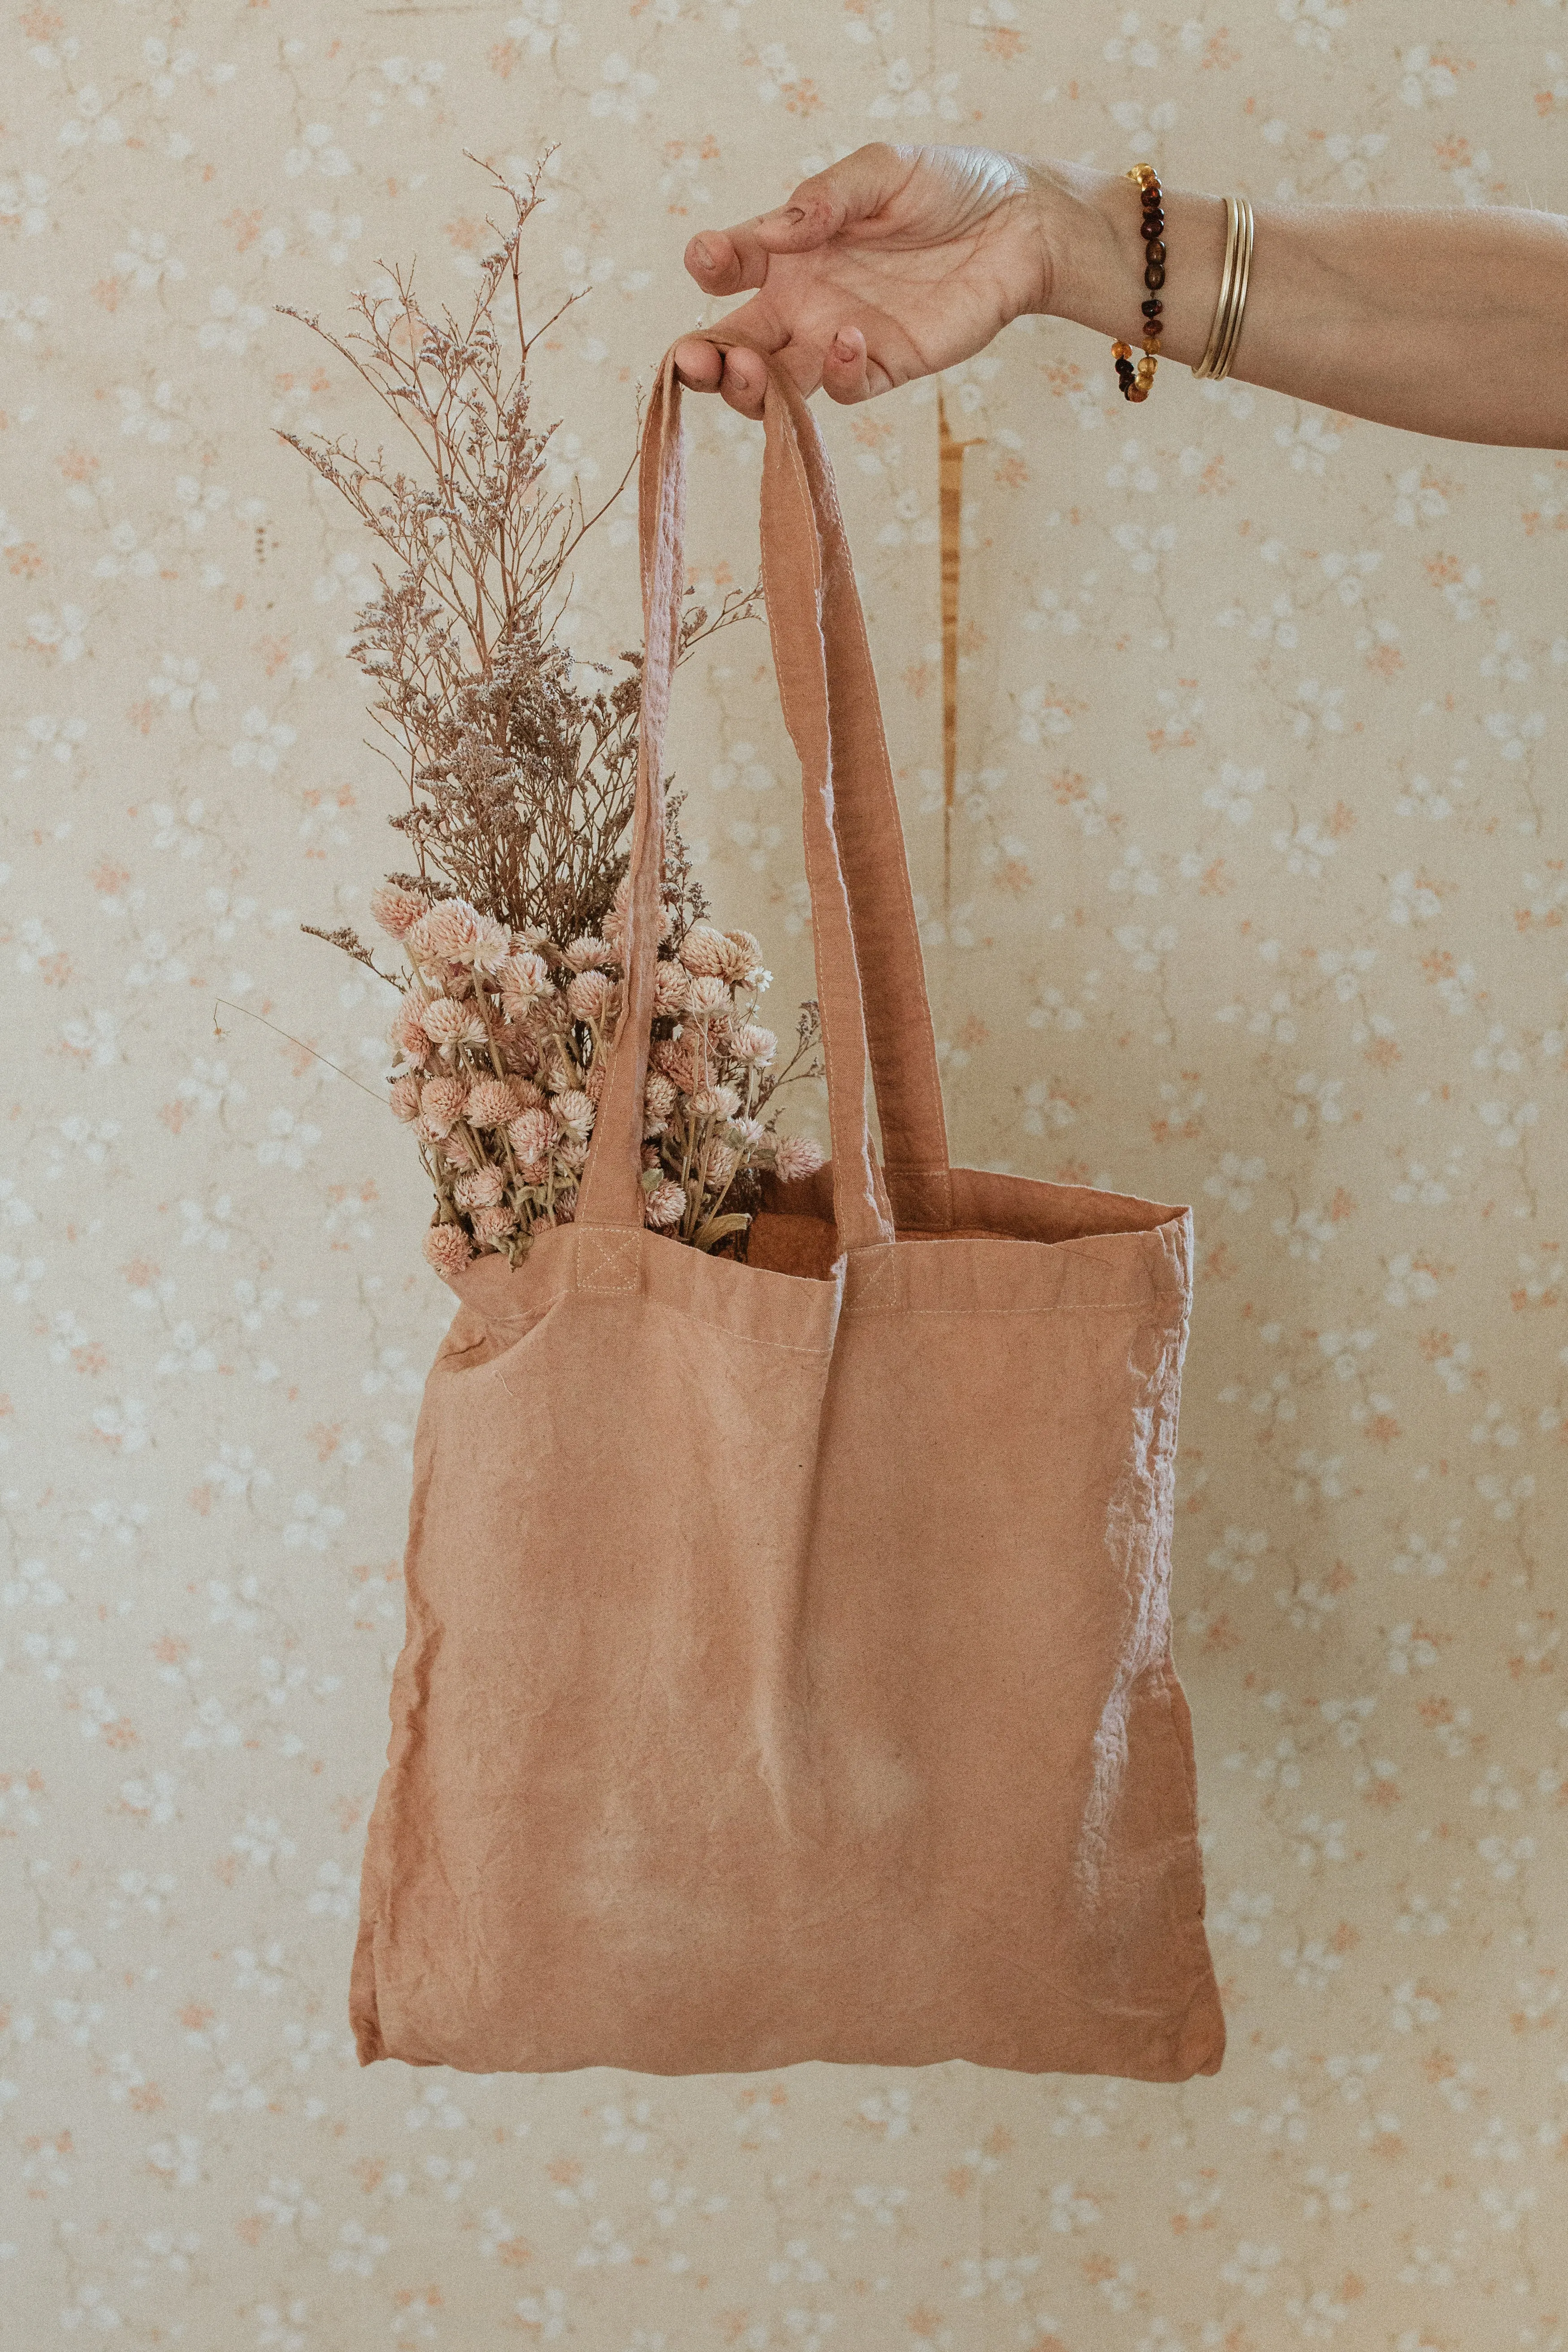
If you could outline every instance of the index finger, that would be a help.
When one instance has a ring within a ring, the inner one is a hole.
[[[764,356],[750,345],[721,347],[698,338],[688,338],[676,347],[677,375],[687,387],[699,392],[719,391],[729,406],[754,422],[763,415],[767,372]],[[697,355],[689,368],[684,354]]]
[[[721,344],[700,331],[681,339],[675,348],[675,364],[682,383],[698,392],[719,391],[729,405],[754,421],[762,416],[766,377],[765,358],[789,341],[787,334],[755,301],[742,305],[714,325],[710,334],[724,338]]]
[[[718,346],[697,335],[679,339],[674,348],[674,358],[677,375],[685,388],[698,392],[713,392],[719,389],[724,364],[724,353]]]

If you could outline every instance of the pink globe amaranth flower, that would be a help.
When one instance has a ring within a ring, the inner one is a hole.
[[[453,1190],[458,1207],[470,1210],[495,1206],[504,1199],[505,1181],[502,1171],[492,1166],[487,1166],[459,1177]]]
[[[647,1079],[645,1090],[645,1110],[648,1118],[662,1123],[668,1120],[676,1107],[677,1088],[671,1078],[656,1071]]]
[[[610,945],[606,939],[586,933],[570,941],[563,951],[567,963],[579,973],[611,960]]]
[[[689,999],[689,977],[681,963],[666,961],[656,965],[654,990],[654,1012],[656,1016],[676,1017],[688,1009]]]
[[[523,1106],[518,1098],[518,1091],[510,1081],[491,1077],[479,1079],[469,1091],[467,1114],[469,1123],[477,1129],[486,1129],[507,1126],[519,1115]]]
[[[475,1209],[471,1220],[475,1238],[482,1244],[493,1244],[509,1234],[515,1227],[516,1220],[514,1213],[508,1206],[486,1205]]]
[[[595,1108],[591,1098],[581,1090],[572,1089],[559,1093],[554,1098],[552,1107],[554,1117],[563,1131],[584,1138],[591,1131],[595,1115]]]
[[[577,1201],[576,1190],[573,1189],[557,1194],[553,1206],[553,1214],[556,1222],[561,1224],[570,1224],[574,1222]]]
[[[539,1082],[550,1097],[577,1090],[581,1087],[581,1076],[574,1060],[558,1037],[546,1041],[538,1075]]]
[[[706,1025],[689,1019],[684,1022],[665,1059],[658,1066],[663,1075],[669,1076],[682,1094],[689,1094],[718,1077],[719,1065],[710,1049]]]
[[[786,1137],[776,1139],[773,1169],[781,1181],[786,1182],[800,1181],[816,1173],[825,1163],[826,1156],[821,1147],[813,1139],[800,1137]]]
[[[658,1066],[661,1074],[668,1076],[679,1093],[689,1095],[696,1089],[705,1060],[698,1050],[698,1042],[689,1036],[670,1043]]]
[[[389,1043],[410,1061],[422,1062],[429,1057],[430,1043],[423,1025],[423,1012],[426,999],[411,992],[404,997],[389,1028]]]
[[[759,1024],[746,1024],[736,1030],[731,1041],[731,1049],[738,1059],[749,1066],[765,1067],[773,1060],[777,1048],[777,1036]]]
[[[768,1130],[763,1121],[753,1117],[737,1118],[732,1123],[732,1130],[740,1139],[740,1147],[749,1155],[770,1140]]]
[[[679,949],[679,960],[688,972],[697,977],[719,977],[724,974],[730,943],[723,933],[710,924],[696,923],[689,929]]]
[[[672,1180],[667,1179],[658,1183],[647,1195],[645,1205],[645,1223],[656,1229],[667,1229],[678,1223],[684,1213],[687,1196],[682,1186]]]
[[[729,1011],[731,1002],[730,984],[723,979],[714,976],[699,976],[690,981],[689,995],[689,1008],[692,1015],[701,1020]]]
[[[558,1130],[548,1111],[537,1107],[525,1110],[509,1125],[507,1131],[509,1141],[519,1160],[529,1168],[544,1166],[556,1142]],[[530,1181],[537,1181],[542,1179],[531,1176]]]
[[[468,1263],[472,1254],[468,1237],[457,1224],[439,1223],[431,1226],[424,1236],[423,1248],[426,1262],[439,1274],[450,1276],[458,1272]]]
[[[739,929],[731,930],[724,935],[729,950],[723,964],[724,976],[737,982],[748,980],[752,974],[762,968],[762,951],[760,942],[748,931]]]
[[[734,1088],[721,1085],[704,1088],[693,1095],[691,1104],[694,1114],[704,1118],[731,1118],[739,1109],[741,1097]]]
[[[560,1166],[574,1173],[580,1171],[586,1163],[589,1149],[588,1141],[573,1136],[557,1146],[556,1158]]]
[[[487,917],[482,922],[480,937],[468,961],[477,974],[489,977],[492,982],[501,964],[509,959],[512,949],[511,935],[503,926]]]
[[[547,961],[536,950],[530,948],[507,957],[498,967],[497,977],[503,1000],[510,1009],[524,1009],[554,992]]]
[[[511,1082],[512,1092],[517,1101],[520,1116],[522,1111],[546,1108],[547,1097],[539,1087],[527,1078],[514,1078]]]
[[[493,969],[508,960],[511,944],[510,932],[492,919],[483,916],[464,899],[438,901],[406,931],[404,943],[410,955],[423,961],[453,963],[470,968]]]
[[[530,1078],[538,1067],[539,1051],[537,1043],[520,1024],[514,1022],[500,1028],[494,1041],[506,1068],[520,1079]]]
[[[728,1185],[740,1165],[740,1154],[727,1146],[715,1143],[709,1146],[703,1163],[706,1187],[717,1192]]]
[[[603,971],[592,969],[578,973],[568,985],[566,998],[568,1009],[574,1019],[602,1025],[614,1008],[618,992]]]
[[[408,953],[426,961],[459,961],[463,949],[477,940],[482,919],[476,908],[463,898],[443,899],[430,906],[405,937]]]
[[[430,902],[423,896],[390,883],[373,890],[370,901],[370,910],[374,920],[390,936],[400,939],[426,913]]]
[[[448,1055],[458,1046],[475,1046],[487,1043],[488,1032],[483,1021],[471,1006],[449,996],[437,996],[424,1003],[419,1018],[426,1039]]]
[[[412,1121],[419,1117],[421,1107],[421,1080],[409,1074],[397,1078],[391,1087],[390,1102],[395,1114],[403,1121]]]
[[[427,1081],[422,1087],[419,1099],[419,1115],[424,1130],[434,1139],[446,1138],[463,1117],[468,1098],[468,1087],[462,1080],[453,1076],[437,1076]]]

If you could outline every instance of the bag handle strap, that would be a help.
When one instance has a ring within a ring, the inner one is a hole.
[[[863,610],[831,465],[816,417],[792,378],[780,367],[769,373],[789,412],[807,477],[824,556],[821,633],[826,656],[836,779],[834,819],[847,881],[865,999],[866,1020],[888,1186],[900,1224],[950,1228],[953,1216],[948,1142],[935,1039],[902,828]],[[707,339],[725,343],[717,331]]]
[[[935,1052],[902,839],[859,603],[826,457],[804,399],[776,362],[769,360],[761,506],[764,591],[781,704],[802,765],[805,842],[833,1145],[835,1215],[845,1248],[869,1247],[892,1239],[893,1212],[871,1142],[865,1081],[875,1072],[895,1197],[909,1222],[951,1224],[951,1190]],[[641,1119],[659,926],[664,822],[662,746],[683,587],[684,453],[673,350],[666,355],[645,419],[639,466],[639,514],[646,640],[625,950],[626,1007],[610,1061],[577,1213],[580,1224],[619,1227],[641,1225]],[[874,1041],[868,1040],[858,943],[873,975]]]
[[[766,404],[762,534],[767,611],[781,700],[802,763],[806,856],[832,1139],[835,1217],[842,1247],[858,1250],[892,1240],[892,1217],[871,1142],[866,1094],[869,1066],[847,897],[832,830],[828,698],[819,617],[820,554],[804,467],[777,394]],[[665,806],[662,747],[684,582],[684,446],[679,425],[680,386],[670,351],[666,356],[645,419],[639,466],[639,508],[646,629],[637,782],[624,937],[625,1007],[611,1052],[577,1209],[577,1223],[588,1227],[642,1227],[642,1115],[660,919]]]

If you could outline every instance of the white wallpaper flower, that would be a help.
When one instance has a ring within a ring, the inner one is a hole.
[[[1194,1204],[1200,1276],[1184,1406],[1174,1592],[1179,1664],[1194,1709],[1212,1933],[1232,2034],[1222,2074],[1189,2084],[806,2067],[778,2077],[481,2079],[354,2065],[344,2015],[359,1852],[384,1748],[414,1412],[449,1299],[418,1259],[424,1180],[386,1114],[283,1033],[374,1086],[387,1007],[299,923],[363,919],[396,787],[364,747],[360,682],[342,657],[373,556],[273,430],[366,430],[365,410],[278,302],[339,321],[385,258],[459,292],[487,235],[474,152],[519,172],[555,139],[534,294],[592,289],[536,356],[561,471],[604,495],[631,450],[637,383],[702,307],[679,260],[691,230],[775,202],[802,173],[870,137],[967,139],[1303,200],[1568,205],[1568,22],[1549,0],[1434,16],[1415,0],[1262,0],[1225,18],[976,0],[527,0],[479,5],[32,0],[6,17],[0,163],[6,985],[3,1653],[5,2337],[302,2352],[566,2342],[608,2351],[1269,2352],[1301,2342],[1433,2352],[1559,2347],[1568,2090],[1561,2000],[1568,1744],[1556,1541],[1568,1496],[1563,1080],[1568,1064],[1567,458],[1424,441],[1169,367],[1134,421],[1097,338],[1027,320],[943,383],[965,462],[956,797],[945,901],[935,387],[824,416],[860,561],[921,901],[953,1128],[963,1158]],[[810,991],[793,771],[759,629],[724,635],[678,687],[675,761],[714,895],[765,940],[782,1005]],[[721,585],[752,575],[759,428],[690,402],[695,565]],[[613,654],[636,627],[635,547],[625,501],[582,560],[566,627],[584,655]]]

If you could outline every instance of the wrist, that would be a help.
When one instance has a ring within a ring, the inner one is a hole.
[[[1079,164],[1020,160],[1032,210],[1032,231],[1041,249],[1042,312],[1136,344],[1142,340],[1144,252],[1140,232],[1141,208],[1137,188],[1126,176]],[[1203,355],[1219,286],[1225,238],[1225,205],[1219,197],[1165,190],[1167,277],[1163,289],[1163,355],[1190,366]]]
[[[1037,311],[1111,333],[1118,332],[1123,306],[1117,296],[1123,282],[1134,284],[1144,265],[1136,232],[1139,212],[1136,191],[1119,175],[1088,166],[1053,161],[1023,163],[1027,182],[1034,235],[1039,248],[1042,294]]]

